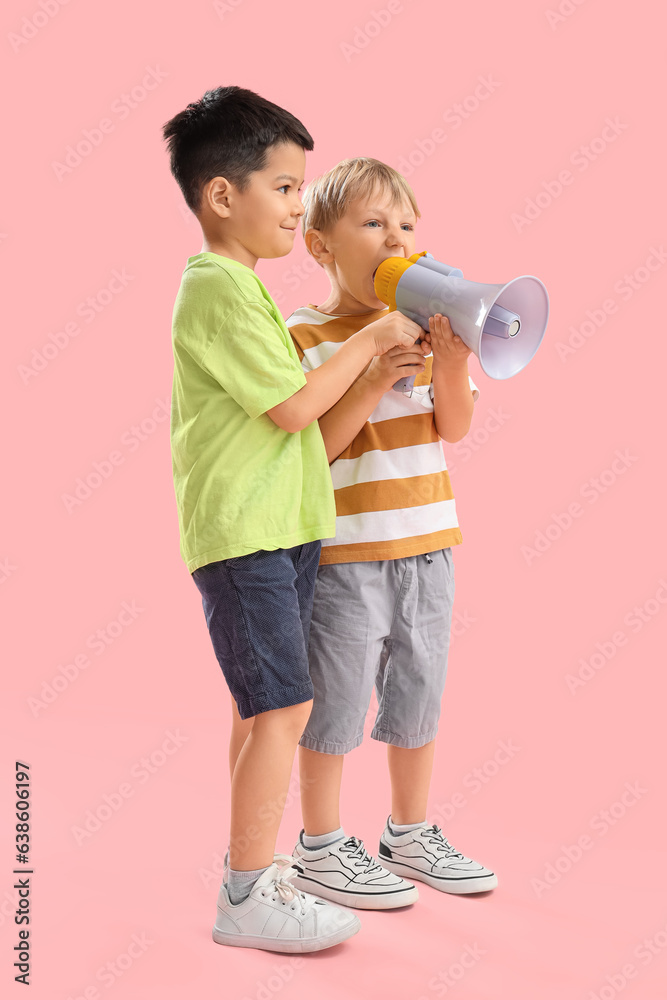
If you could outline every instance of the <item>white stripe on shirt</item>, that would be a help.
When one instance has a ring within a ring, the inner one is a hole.
[[[455,507],[455,499],[435,503],[402,509],[370,512],[347,515],[338,515],[336,519],[336,538],[322,540],[322,546],[340,545],[398,540],[458,526]]]
[[[334,489],[339,489],[353,485],[377,481],[393,479],[397,480],[438,473],[446,469],[445,457],[440,442],[424,443],[385,451],[378,449],[366,452],[356,458],[339,458],[331,466],[331,472]]]

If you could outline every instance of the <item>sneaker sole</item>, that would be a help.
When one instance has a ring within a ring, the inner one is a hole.
[[[213,927],[212,935],[214,942],[222,945],[260,949],[274,952],[289,953],[306,953],[324,950],[339,944],[358,933],[361,928],[361,922],[354,916],[354,922],[330,935],[322,938],[312,939],[283,939],[241,934],[230,934]]]
[[[338,904],[360,909],[389,909],[403,907],[415,903],[419,897],[418,889],[414,886],[398,891],[380,895],[360,894],[332,888],[321,884],[315,880],[302,876],[296,876],[290,881],[300,890]]]
[[[439,890],[452,894],[471,894],[489,891],[496,888],[498,884],[497,876],[493,874],[472,879],[468,878],[457,879],[437,877],[406,865],[389,860],[383,856],[381,861],[382,865],[393,873],[402,877],[421,881]]]

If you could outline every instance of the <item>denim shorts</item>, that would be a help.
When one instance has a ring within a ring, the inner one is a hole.
[[[310,672],[315,691],[312,711],[300,742],[305,748],[329,754],[343,754],[360,745],[374,685],[379,705],[371,738],[404,748],[419,748],[436,737],[446,673],[454,592],[454,565],[450,547],[429,553],[390,560],[320,565],[316,582],[309,649]]]
[[[317,540],[287,549],[264,550],[207,564],[195,570],[192,575],[201,594],[205,616],[216,656],[242,720],[270,710],[292,706],[313,699],[313,687],[310,679],[307,654],[314,588],[322,541]]]

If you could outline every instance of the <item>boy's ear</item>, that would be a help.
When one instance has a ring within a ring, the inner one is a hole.
[[[204,186],[202,197],[202,203],[208,205],[213,212],[222,218],[226,218],[230,216],[232,190],[232,186],[226,178],[222,177],[215,177]]]
[[[327,248],[324,234],[313,228],[309,228],[304,235],[304,241],[308,251],[321,266],[334,260],[333,254]]]

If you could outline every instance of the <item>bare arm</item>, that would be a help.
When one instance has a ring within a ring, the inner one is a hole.
[[[342,398],[330,409],[319,418],[319,425],[325,445],[329,465],[348,447],[378,404],[385,390],[372,380],[368,380],[365,372],[348,390]]]
[[[440,438],[450,443],[460,441],[469,431],[474,407],[473,395],[470,388],[467,361],[458,369],[437,367],[434,361],[433,369],[434,415],[436,430]]]
[[[280,404],[266,411],[268,416],[282,429],[293,433],[304,428],[332,408],[343,395],[353,381],[375,356],[382,355],[399,344],[410,348],[421,332],[420,327],[398,312],[393,312],[372,323],[345,341],[328,361],[307,375],[306,385]]]
[[[459,337],[453,334],[448,319],[439,315],[430,319],[430,333],[426,335],[433,349],[433,361],[432,376],[434,399],[434,417],[436,430],[440,438],[451,443],[457,442],[469,432],[474,406],[474,401],[469,382],[467,359],[471,352]]]
[[[376,357],[340,400],[329,410],[320,417],[319,424],[330,465],[349,446],[377,406],[383,396],[400,378],[424,371],[423,355],[430,350],[430,345],[413,345],[410,349],[395,348],[380,357]]]

